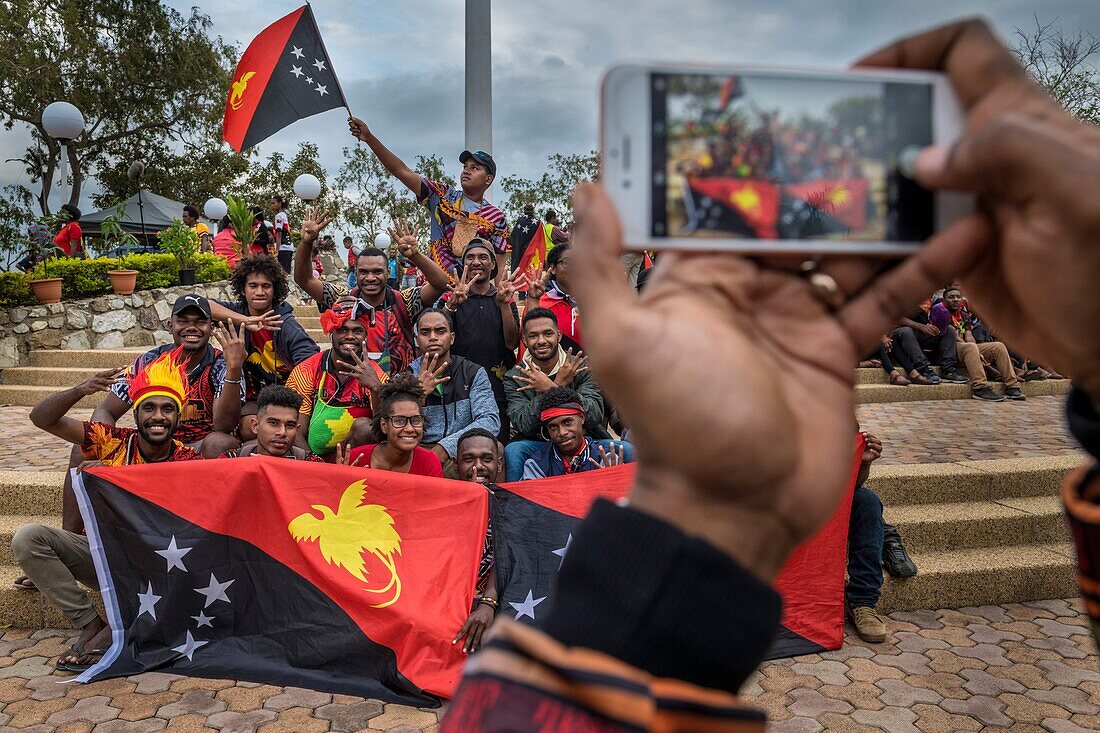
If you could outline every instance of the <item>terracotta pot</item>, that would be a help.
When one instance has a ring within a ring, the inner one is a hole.
[[[115,270],[107,272],[114,293],[120,295],[131,295],[135,290],[138,271],[134,270]]]
[[[62,278],[47,278],[39,280],[32,280],[30,284],[35,295],[39,302],[43,304],[50,304],[60,302],[62,297]]]

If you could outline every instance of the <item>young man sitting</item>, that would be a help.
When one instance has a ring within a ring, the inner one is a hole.
[[[416,323],[416,337],[421,356],[412,362],[411,370],[418,378],[426,396],[424,414],[427,419],[424,438],[446,469],[456,453],[459,438],[471,428],[482,428],[495,434],[499,432],[500,422],[495,398],[485,369],[464,357],[452,354],[454,339],[453,322],[449,313],[442,309],[430,308],[421,312]]]
[[[586,413],[577,391],[567,387],[554,387],[543,396],[539,403],[540,421],[549,438],[548,442],[542,444],[524,464],[521,481],[577,473],[632,462],[634,458],[633,447],[628,443],[620,441],[603,441],[597,443],[586,437],[584,428]]]
[[[950,285],[944,290],[943,301],[932,307],[930,316],[933,324],[941,330],[952,333],[956,341],[959,357],[963,362],[969,375],[972,397],[980,400],[997,402],[1006,399],[1021,401],[1026,399],[1021,389],[1007,348],[1004,343],[996,341],[977,343],[973,332],[974,320],[968,309],[964,306],[964,299],[960,289]],[[1003,397],[993,391],[987,382],[984,365],[985,361],[992,361],[1004,380],[1005,389]]]
[[[105,423],[80,420],[66,416],[80,399],[88,395],[109,390],[119,369],[102,371],[79,386],[49,396],[31,410],[30,419],[34,425],[79,447],[85,459],[107,466],[116,466],[201,459],[196,451],[174,438],[188,391],[186,354],[180,347],[151,361],[129,381],[129,389],[136,428],[123,428]],[[79,584],[98,589],[98,579],[85,534],[41,525],[24,525],[12,539],[12,552],[26,576],[42,593],[81,633],[70,649],[58,659],[57,669],[79,673],[98,661],[110,643],[111,631]]]
[[[492,624],[499,606],[492,542],[492,526],[491,518],[487,527],[483,555],[479,568],[474,607],[451,644],[463,642],[462,653],[472,653],[479,648],[484,634]],[[459,479],[478,483],[488,487],[497,480],[501,466],[501,454],[496,437],[484,429],[476,428],[465,432],[459,440],[455,462]]]
[[[250,456],[269,456],[296,460],[321,461],[319,457],[294,444],[300,428],[300,413],[302,398],[298,393],[284,386],[269,385],[260,390],[255,405],[255,413],[243,418],[248,424],[249,433],[254,434],[256,438],[242,444],[239,448],[223,453],[221,458],[234,458]]]
[[[598,385],[588,369],[586,356],[565,351],[561,346],[561,333],[554,311],[539,307],[527,310],[522,321],[522,339],[525,349],[524,359],[505,374],[504,385],[509,419],[516,434],[515,439],[504,448],[506,481],[518,481],[522,477],[524,462],[543,444],[542,427],[539,417],[539,401],[553,387],[569,387],[576,391],[585,413],[585,434],[594,440],[605,441],[610,439],[603,399]]]
[[[295,367],[286,385],[301,396],[300,421],[305,428],[299,431],[296,439],[298,446],[322,457],[333,457],[337,447],[350,439],[353,445],[370,442],[373,395],[388,377],[379,365],[367,355],[366,346],[368,331],[376,314],[365,302],[341,300],[321,315],[323,332],[331,334],[331,349],[316,354]]]

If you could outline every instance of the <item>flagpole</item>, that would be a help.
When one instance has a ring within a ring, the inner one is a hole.
[[[328,59],[334,80],[341,97],[345,102],[344,106],[350,118],[354,116],[348,104],[347,96],[343,91],[338,76],[335,71],[332,56],[327,50],[326,46],[315,15],[309,2],[306,2],[306,8],[308,9],[317,31],[317,35],[326,58]]]

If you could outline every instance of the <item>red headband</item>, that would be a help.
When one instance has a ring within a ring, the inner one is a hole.
[[[545,409],[540,412],[540,422],[546,422],[559,417],[574,415],[586,416],[586,412],[580,404],[573,402]]]

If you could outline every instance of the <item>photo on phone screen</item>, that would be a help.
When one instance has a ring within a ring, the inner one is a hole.
[[[781,76],[762,72],[736,75],[650,73],[652,136],[652,203],[651,234],[654,238],[817,239],[859,242],[920,242],[933,234],[935,197],[897,171],[897,156],[905,149],[933,143],[933,87],[930,83]]]

